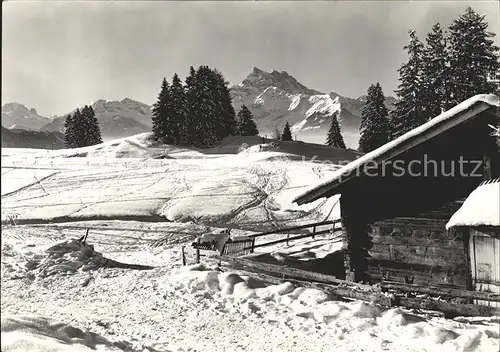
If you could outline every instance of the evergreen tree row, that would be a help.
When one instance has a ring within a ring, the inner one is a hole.
[[[361,133],[359,151],[368,152],[417,127],[463,101],[477,94],[499,93],[499,87],[491,79],[500,71],[499,49],[493,42],[494,33],[488,32],[485,17],[476,13],[472,8],[468,7],[464,14],[455,19],[446,32],[441,27],[439,23],[435,24],[425,39],[425,44],[421,42],[414,31],[409,31],[409,42],[404,48],[408,54],[408,60],[399,69],[399,86],[395,92],[397,99],[394,110],[388,115],[384,102],[382,89],[379,84],[369,86],[367,100],[362,110]]]
[[[103,143],[99,124],[92,106],[85,105],[82,110],[78,109],[72,114],[68,115],[65,120],[65,144],[67,148],[75,148],[89,146]]]
[[[157,102],[154,104],[152,113],[153,133],[156,138],[165,144],[188,144],[200,147],[209,147],[229,135],[257,135],[258,131],[251,113],[244,105],[236,118],[227,83],[220,72],[207,66],[200,66],[196,71],[192,66],[184,86],[176,73],[170,85],[164,77]]]
[[[395,110],[389,115],[393,126],[392,138],[397,137],[435,117],[444,111],[477,94],[498,93],[498,86],[490,80],[500,70],[499,49],[494,43],[492,38],[496,35],[487,31],[488,24],[485,20],[485,16],[478,14],[469,6],[464,14],[460,15],[449,27],[447,32],[442,31],[440,24],[435,24],[425,40],[425,45],[418,38],[414,31],[410,31],[409,35],[410,39],[409,43],[405,48],[409,56],[408,61],[402,65],[399,71],[399,87],[395,92],[398,99]]]

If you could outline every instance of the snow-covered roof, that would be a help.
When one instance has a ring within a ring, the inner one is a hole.
[[[473,106],[480,103],[485,103],[486,107],[500,107],[500,98],[492,94],[480,94],[466,100],[447,111],[430,120],[422,125],[385,144],[342,167],[337,171],[331,179],[312,188],[294,199],[294,202],[303,203],[313,201],[321,197],[320,195],[314,199],[304,199],[314,192],[318,191],[326,186],[332,186],[336,183],[340,183],[340,180],[344,181],[356,174],[354,171],[369,163],[374,161],[390,151],[395,149],[409,140],[433,128],[443,122],[458,116],[465,111],[469,110]]]
[[[458,211],[454,213],[446,225],[446,229],[457,226],[500,226],[500,179],[485,181],[472,192]]]

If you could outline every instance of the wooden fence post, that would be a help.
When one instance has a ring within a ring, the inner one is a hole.
[[[186,266],[185,248],[185,246],[182,246],[181,249],[182,262],[182,266]]]
[[[255,241],[255,237],[253,237],[252,239],[251,250],[250,248],[250,253],[254,253]]]
[[[82,242],[85,243],[86,243],[87,238],[89,234],[89,230],[91,229],[87,228],[86,231],[86,233],[84,237]]]
[[[199,264],[200,262],[200,249],[197,248],[196,251],[196,264]]]
[[[287,247],[289,245],[290,231],[287,231],[287,242],[286,240]]]

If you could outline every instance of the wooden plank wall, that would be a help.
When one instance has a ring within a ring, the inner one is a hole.
[[[470,250],[472,278],[473,286],[474,290],[479,291],[500,293],[500,231],[496,231],[492,229],[484,229],[471,228],[470,242],[469,246]],[[500,307],[500,302],[492,302],[480,300],[475,300],[474,304],[489,305]]]
[[[386,220],[373,223],[371,227],[372,247],[369,252],[368,271],[372,281],[380,281],[383,277],[387,280],[425,285],[441,286],[468,289],[469,272],[470,272],[465,244],[465,232],[458,232],[453,234],[445,230],[446,220],[423,218],[397,218]]]

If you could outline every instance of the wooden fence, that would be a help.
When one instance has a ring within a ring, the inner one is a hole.
[[[307,238],[314,238],[319,235],[332,234],[341,229],[335,226],[340,223],[340,220],[331,220],[327,221],[319,222],[287,228],[273,230],[241,237],[236,237],[226,243],[224,246],[222,254],[228,256],[239,256],[254,253],[255,249],[258,248],[284,243],[288,244],[292,241]],[[209,246],[196,244],[191,245],[195,249],[196,263],[199,263],[201,256],[213,257],[212,248]],[[261,243],[256,243],[257,239],[261,239],[265,236],[274,235],[286,235],[286,237],[276,240],[269,241]],[[186,247],[182,248],[182,260],[184,266],[186,263]],[[328,229],[317,231],[317,229],[324,226],[329,226]],[[299,231],[309,229],[312,231],[306,233],[300,232]],[[294,232],[298,235],[293,236]]]
[[[264,247],[286,242],[287,244],[291,241],[310,237],[314,239],[316,236],[324,234],[333,233],[342,230],[338,227],[335,226],[340,223],[340,219],[335,220],[331,220],[320,222],[312,223],[304,225],[274,230],[246,236],[253,239],[252,248],[252,254],[256,248]],[[286,235],[286,238],[271,241],[262,243],[255,243],[257,239],[266,236],[272,235],[274,234],[281,234]],[[293,233],[297,233],[297,231],[305,230],[307,229],[311,229],[311,231],[305,234],[298,232],[300,233],[296,236],[291,237]],[[318,227],[329,226],[331,227],[325,230],[317,231]]]
[[[237,257],[253,252],[257,248],[283,243],[287,244],[291,241],[340,231],[339,220],[332,220],[265,232],[247,236],[239,241],[229,242],[224,249],[222,255],[207,255],[215,260],[219,266],[232,270],[243,271],[245,275],[254,277],[270,284],[279,284],[287,281],[301,286],[320,289],[327,293],[343,298],[356,299],[372,302],[388,307],[399,306],[410,308],[440,311],[446,316],[491,316],[500,315],[500,309],[496,307],[472,304],[472,300],[483,300],[493,302],[500,302],[500,294],[493,293],[444,288],[384,281],[377,285],[362,284],[339,279],[334,276],[282,265],[269,264],[246,258]],[[258,240],[274,234],[284,234],[285,238],[257,243]],[[198,249],[195,257],[198,263],[202,255]],[[323,226],[330,226],[325,230],[316,231]],[[183,248],[183,264],[186,264]],[[304,234],[302,230],[311,230]]]

